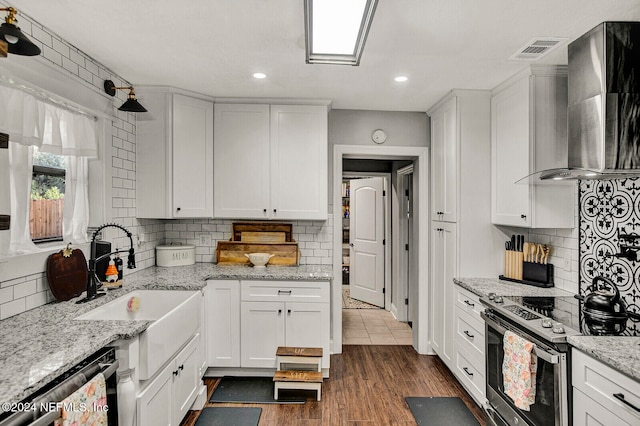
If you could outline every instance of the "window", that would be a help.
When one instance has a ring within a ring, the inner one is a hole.
[[[63,218],[66,168],[65,157],[40,151],[34,146],[33,161],[33,172],[31,184],[31,195],[29,225],[31,238],[34,242],[61,241],[63,237]]]

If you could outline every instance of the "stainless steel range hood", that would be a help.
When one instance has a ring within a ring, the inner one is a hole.
[[[536,173],[536,179],[544,180],[583,179],[604,179],[640,176],[640,22],[604,22],[568,45],[568,168],[548,170]],[[530,176],[522,180],[532,181]]]

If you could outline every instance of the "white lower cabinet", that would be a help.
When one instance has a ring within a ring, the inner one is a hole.
[[[241,281],[241,367],[276,368],[276,351],[278,346],[323,347],[322,367],[328,370],[330,355],[330,330],[329,283],[325,281],[303,282],[263,281]]]
[[[480,406],[484,405],[486,398],[486,388],[485,333],[484,320],[479,316],[483,309],[478,296],[454,284],[455,318],[454,346],[455,350],[455,364],[454,373],[460,382]]]
[[[207,336],[207,362],[209,367],[240,367],[240,280],[208,280],[206,290],[206,301],[207,305],[206,314]]]
[[[572,349],[572,362],[573,408],[573,425],[611,425],[619,426],[640,424],[640,383],[607,365],[576,349]]]
[[[177,354],[175,358],[166,365],[156,377],[146,384],[143,391],[137,396],[137,425],[168,425],[175,426],[179,425],[194,401],[197,394],[200,378],[199,374],[200,368],[199,345],[200,335],[196,334],[186,346]]]

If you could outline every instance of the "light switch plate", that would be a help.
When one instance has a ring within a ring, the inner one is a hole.
[[[211,235],[207,234],[201,234],[199,237],[199,245],[202,246],[211,246],[212,244],[212,240]]]

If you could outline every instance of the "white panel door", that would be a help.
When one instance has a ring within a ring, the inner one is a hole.
[[[213,103],[180,95],[173,94],[173,137],[172,141],[173,213],[173,218],[188,217],[213,217]]]
[[[269,178],[269,105],[225,104],[215,104],[214,116],[214,218],[238,218],[261,219],[267,218],[270,207]]]
[[[271,209],[270,214],[273,219],[313,219],[326,220],[328,205],[328,135],[328,116],[326,106],[309,106],[293,105],[287,106],[271,105]]]
[[[241,367],[253,367],[276,368],[276,351],[278,346],[285,346],[285,315],[283,302],[241,302]]]
[[[238,280],[217,280],[215,281],[208,281],[206,290],[207,300],[206,319],[207,329],[207,359],[209,367],[240,367],[240,284]]]
[[[350,297],[378,306],[384,307],[384,276],[385,272],[384,257],[384,218],[383,197],[384,179],[379,177],[364,179],[350,180],[350,243],[351,247],[350,260]]]
[[[303,347],[321,347],[323,350],[323,367],[328,369],[330,349],[329,345],[330,339],[330,326],[329,303],[315,303],[287,302],[285,308],[286,309],[285,334],[286,346]]]
[[[525,78],[518,81],[501,92],[493,96],[491,100],[491,109],[492,124],[491,128],[492,156],[492,223],[504,225],[531,226],[531,195],[528,183],[515,184],[516,181],[530,173],[530,89],[529,78]]]

